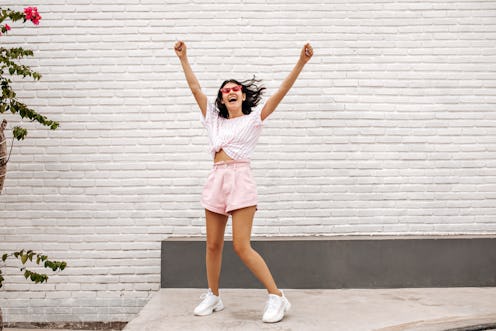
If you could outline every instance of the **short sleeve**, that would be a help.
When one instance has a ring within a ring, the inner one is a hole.
[[[203,126],[207,127],[212,121],[213,117],[214,116],[216,112],[216,108],[215,101],[211,100],[213,99],[208,98],[207,101],[207,108],[205,116],[204,117],[202,112],[200,112],[200,116],[201,116],[200,120]]]
[[[266,122],[261,119],[261,114],[264,104],[261,105],[257,106],[253,111],[254,118],[254,122],[256,126],[261,126]]]

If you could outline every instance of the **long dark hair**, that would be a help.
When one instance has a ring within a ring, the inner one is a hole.
[[[219,115],[224,118],[229,118],[229,114],[226,106],[221,102],[222,98],[222,92],[220,91],[226,84],[230,83],[234,83],[238,85],[242,86],[242,93],[246,93],[246,99],[242,103],[242,110],[243,114],[247,115],[251,113],[253,107],[256,107],[261,100],[263,92],[266,88],[260,85],[261,80],[257,80],[254,75],[252,79],[251,79],[240,82],[234,79],[225,80],[221,85],[219,89],[217,97],[215,102],[217,107],[219,111]]]

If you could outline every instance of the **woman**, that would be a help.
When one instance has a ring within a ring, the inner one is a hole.
[[[201,296],[203,300],[194,310],[195,315],[204,316],[225,309],[219,294],[219,280],[225,229],[229,214],[232,218],[232,237],[234,250],[241,259],[268,291],[268,298],[262,318],[263,322],[278,322],[283,319],[285,312],[289,310],[290,304],[282,291],[278,289],[270,272],[262,257],[251,246],[250,241],[253,219],[257,204],[257,193],[250,166],[250,158],[260,133],[263,122],[276,108],[292,86],[303,68],[313,55],[313,50],[309,43],[304,45],[297,63],[275,94],[270,97],[264,105],[258,107],[264,88],[257,86],[258,81],[254,79],[242,82],[230,79],[223,82],[218,92],[216,102],[209,102],[190,66],[186,52],[186,44],[182,41],[177,41],[174,46],[175,52],[180,60],[188,85],[202,113],[202,124],[207,128],[214,165],[203,191],[201,201],[202,205],[205,209],[207,238],[206,261],[208,292]]]

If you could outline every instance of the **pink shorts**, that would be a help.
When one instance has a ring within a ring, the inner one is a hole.
[[[201,203],[204,208],[219,214],[228,215],[231,211],[242,208],[252,206],[256,206],[258,202],[256,184],[251,172],[250,160],[230,160],[215,163],[208,177],[201,196]]]

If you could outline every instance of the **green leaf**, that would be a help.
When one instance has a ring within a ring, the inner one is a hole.
[[[5,262],[8,256],[8,254],[6,253],[2,255],[2,261]]]
[[[23,140],[27,134],[27,130],[23,128],[17,126],[13,128],[13,137],[18,140]]]
[[[38,282],[43,283],[43,282],[47,282],[48,278],[49,277],[45,274],[37,274],[37,278]]]
[[[25,254],[21,256],[21,260],[22,264],[25,264],[26,263],[28,259],[28,255],[26,254]]]

